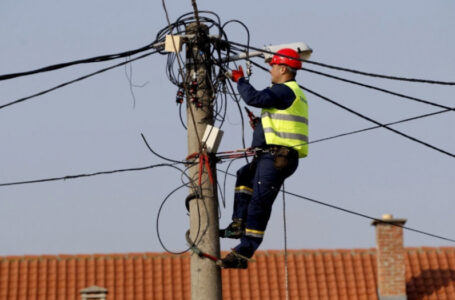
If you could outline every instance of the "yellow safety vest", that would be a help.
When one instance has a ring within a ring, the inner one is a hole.
[[[291,81],[283,83],[287,86],[292,89],[296,97],[291,106],[286,109],[282,110],[274,108],[263,108],[261,114],[262,125],[264,129],[265,138],[268,145],[280,145],[290,147],[294,149],[298,152],[300,158],[306,157],[308,153],[308,104],[303,92],[295,81]]]

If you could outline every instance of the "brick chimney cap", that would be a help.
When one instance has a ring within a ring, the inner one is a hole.
[[[105,288],[97,286],[91,286],[87,288],[85,288],[80,290],[80,294],[85,294],[102,293],[107,294],[108,292],[109,291]]]
[[[407,219],[402,219],[404,218],[399,219],[395,219],[392,214],[383,214],[382,217],[382,219],[375,219],[372,223],[373,226],[375,226],[379,224],[392,224],[403,225],[406,223]]]

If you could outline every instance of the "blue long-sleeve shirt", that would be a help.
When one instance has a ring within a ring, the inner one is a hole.
[[[285,109],[291,106],[296,97],[293,91],[287,86],[283,84],[275,84],[270,87],[260,91],[256,90],[245,78],[240,78],[237,87],[238,91],[245,102],[247,104],[254,107],[263,108],[270,108]],[[260,120],[256,125],[255,129],[253,133],[252,147],[262,147],[266,145],[266,142],[262,123]]]

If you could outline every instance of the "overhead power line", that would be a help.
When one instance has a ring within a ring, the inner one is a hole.
[[[347,209],[331,204],[303,196],[291,192],[285,191],[284,192],[295,197],[302,199],[328,207],[345,212],[350,214],[359,216],[368,219],[381,223],[384,223],[384,221],[380,219],[375,218],[362,213]],[[440,235],[434,234],[424,231],[405,226],[397,224],[391,223],[386,223],[395,226],[400,227],[406,230],[411,231],[428,236],[455,243],[455,239],[448,238]]]
[[[386,79],[404,81],[419,83],[424,83],[442,85],[448,85],[452,86],[455,85],[455,82],[451,81],[443,81],[424,79],[411,78],[395,76],[386,75],[367,72],[346,68],[331,65],[310,60],[300,59],[303,62],[320,66],[341,71],[349,72],[361,75]],[[274,55],[278,55],[284,57],[293,58],[285,55],[280,54],[263,49],[231,41],[227,41],[228,43],[249,49],[266,53]]]
[[[324,206],[338,210],[343,212],[361,217],[381,223],[385,222],[384,221],[362,213],[331,204],[318,200],[287,191],[281,190],[283,193],[305,200]],[[416,229],[410,227],[397,224],[387,223],[398,227],[424,235],[443,240],[455,243],[455,239],[449,238],[439,235]],[[232,177],[237,177],[233,174],[223,170],[217,169],[219,171],[228,175]]]
[[[379,125],[366,128],[348,132],[329,137],[319,139],[310,141],[308,144],[312,144],[316,143],[346,136],[363,132],[375,129],[382,128],[382,126]],[[452,109],[447,109],[434,112],[413,117],[404,119],[397,121],[384,124],[384,125],[389,126],[411,121],[428,117],[433,116],[451,111],[455,109],[455,108],[450,108]]]
[[[55,181],[61,181],[72,180],[86,177],[90,177],[104,175],[108,175],[118,173],[138,171],[142,171],[159,167],[174,167],[175,163],[174,164],[164,163],[141,167],[129,168],[95,172],[91,173],[87,173],[74,175],[68,175],[60,177],[45,178],[41,179],[21,181],[5,183],[0,183],[0,187],[29,184],[50,182]],[[284,193],[321,205],[328,207],[365,218],[379,222],[383,222],[380,220],[362,213],[347,209],[324,202],[307,197],[294,193],[288,191],[284,191]],[[395,225],[411,231],[455,243],[454,239],[449,238],[408,227],[407,226]],[[233,174],[223,170],[217,169],[217,170],[226,174],[233,177],[237,177]]]
[[[304,87],[300,85],[300,88],[320,98],[341,108],[361,118],[371,122],[377,125],[395,133],[401,136],[423,145],[434,150],[449,156],[455,159],[455,154],[449,152],[428,143],[413,137],[379,122],[366,116],[351,109],[337,102],[309,89]]]
[[[432,102],[418,98],[409,96],[399,93],[388,90],[374,86],[354,81],[343,78],[325,73],[305,68],[301,68],[301,70],[324,76],[330,78],[353,84],[383,92],[389,94],[403,98],[415,101],[433,106],[441,108],[443,108],[451,110],[451,108],[447,106],[442,105]]]
[[[100,171],[86,174],[68,175],[60,177],[45,178],[41,179],[29,180],[13,182],[4,183],[0,183],[0,187],[20,185],[39,183],[51,182],[56,181],[62,181],[75,179],[87,177],[91,177],[95,176],[112,174],[117,173],[137,171],[142,171],[159,167],[166,167],[175,165],[173,164],[165,163],[158,164],[141,167],[130,168],[120,169],[105,171]]]
[[[352,73],[366,76],[387,79],[392,80],[412,82],[419,83],[423,83],[441,85],[447,85],[451,86],[455,85],[455,82],[447,81],[442,81],[423,79],[410,78],[394,76],[379,74],[371,73],[347,68],[339,67],[327,64],[309,60],[304,60],[305,62],[316,65],[328,68]]]
[[[340,77],[325,73],[313,70],[306,68],[301,68],[301,70],[309,72],[323,76],[341,81],[346,82],[375,90],[396,96],[407,99],[422,103],[433,106],[447,109],[448,110],[454,110],[453,108],[433,102],[415,97],[395,92],[385,89],[371,85],[366,84],[351,80]],[[264,70],[267,70],[255,62],[251,61],[251,63]]]
[[[418,143],[449,156],[455,158],[455,154],[449,152],[430,144],[413,137],[402,132],[398,130],[392,128],[385,124],[379,122],[360,113],[353,110],[337,102],[322,95],[300,85],[299,87],[308,92],[322,99],[354,114],[361,118],[371,122],[375,124],[379,127],[382,127],[399,135]],[[253,62],[257,66],[262,70],[267,71],[267,69],[263,67],[258,64]],[[452,108],[448,108],[447,110],[452,110]],[[361,130],[364,131],[366,130]]]
[[[153,54],[157,52],[157,50],[150,52],[129,60],[120,63],[94,72],[80,77],[70,81],[60,84],[56,86],[29,96],[24,97],[10,102],[2,105],[0,105],[0,110],[5,108],[31,99],[48,93],[76,82],[81,81],[88,78],[93,76],[107,71],[121,66],[140,59],[144,58]]]
[[[41,73],[52,71],[60,69],[79,64],[96,63],[132,56],[138,53],[146,51],[156,46],[155,42],[150,44],[136,49],[123,52],[115,54],[110,54],[98,56],[90,58],[76,60],[68,62],[56,64],[40,68],[33,70],[15,73],[0,75],[0,81],[26,76]]]

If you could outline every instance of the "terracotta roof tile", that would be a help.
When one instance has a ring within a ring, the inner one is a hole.
[[[160,253],[129,253],[131,254],[89,255],[28,256],[10,256],[0,258],[0,300],[80,299],[79,290],[92,285],[107,287],[109,300],[151,300],[168,299],[183,300],[190,299],[190,281],[189,254],[176,256]],[[377,299],[376,268],[376,258],[375,249],[355,249],[351,250],[289,250],[288,256],[289,299],[329,299],[350,300]],[[409,300],[455,299],[455,248],[430,248],[407,248],[405,253],[407,292]],[[283,251],[259,251],[255,256],[256,263],[251,263],[248,270],[222,270],[223,290],[223,299],[284,299],[286,292],[285,286],[284,255]]]

